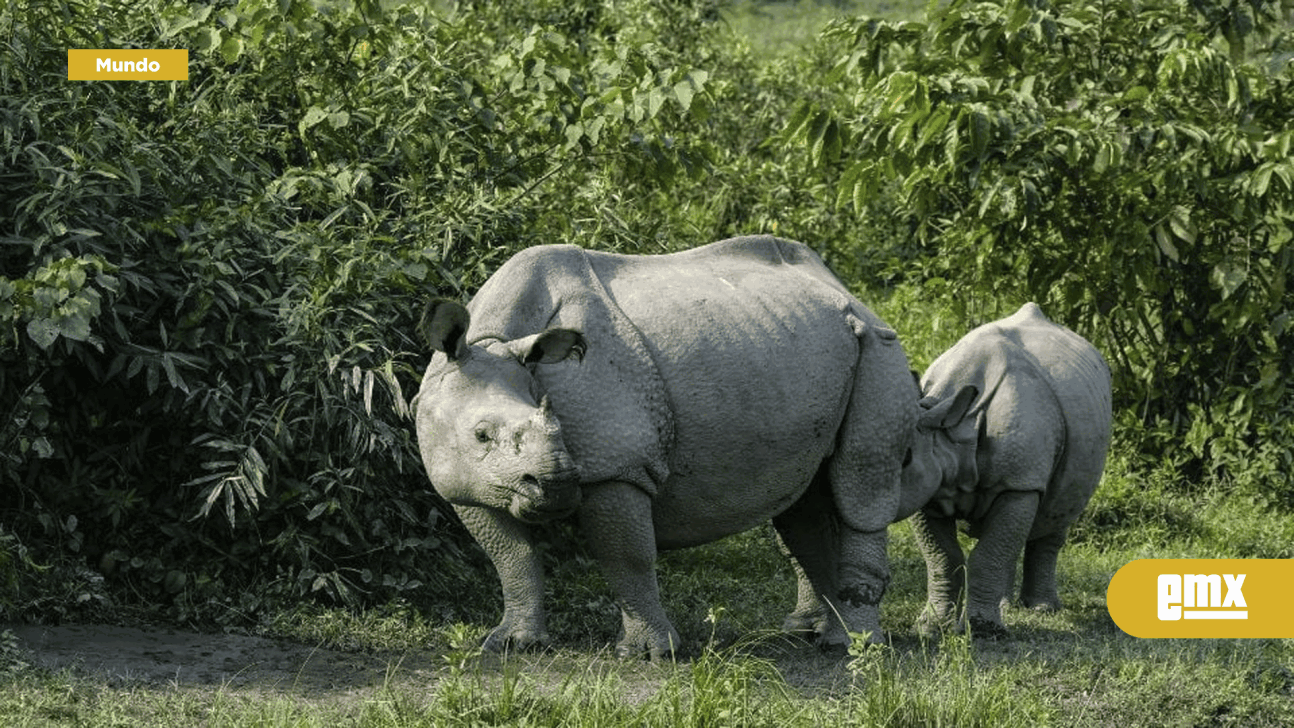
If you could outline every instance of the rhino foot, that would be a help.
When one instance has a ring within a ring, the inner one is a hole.
[[[632,659],[645,658],[655,662],[670,660],[676,657],[681,650],[681,639],[671,625],[666,624],[664,628],[654,629],[643,623],[627,619],[616,647],[616,656],[621,659]]]
[[[836,636],[834,629],[831,633],[822,635],[814,643],[822,654],[831,657],[840,657],[846,655],[857,645],[864,649],[872,649],[887,645],[887,639],[882,631],[871,631],[860,633],[840,632],[841,637]]]
[[[1002,623],[994,621],[990,619],[978,617],[971,617],[969,621],[972,634],[975,639],[979,639],[995,641],[1004,639],[1008,637],[1008,631]]]
[[[482,646],[484,651],[495,653],[520,652],[547,648],[551,643],[551,638],[543,628],[537,628],[514,624],[506,620],[493,629],[486,638]]]
[[[652,662],[659,662],[673,660],[681,651],[675,635],[672,640],[667,642],[650,644],[637,640],[629,640],[623,639],[618,642],[615,650],[617,658],[626,660],[633,659],[646,659]]]
[[[937,639],[946,633],[959,633],[963,631],[963,626],[950,610],[939,610],[927,605],[920,614],[914,626],[915,630],[919,636],[928,639]]]
[[[828,624],[825,607],[803,612],[797,611],[788,614],[781,626],[782,631],[811,641],[827,632]]]
[[[1059,599],[1046,598],[1040,599],[1031,599],[1026,597],[1022,599],[1022,603],[1025,607],[1037,612],[1049,613],[1061,610],[1062,606]]]

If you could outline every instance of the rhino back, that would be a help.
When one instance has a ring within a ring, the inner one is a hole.
[[[975,513],[982,513],[995,494],[990,489],[1002,485],[1002,473],[1044,469],[1041,463],[1027,463],[1028,458],[1052,459],[1047,480],[1010,484],[1006,487],[1044,491],[1032,536],[1036,537],[1070,522],[1085,505],[1103,470],[1110,435],[1111,405],[1109,368],[1097,350],[1075,333],[1050,321],[1035,304],[1028,303],[1010,317],[976,328],[932,364],[923,380],[923,392],[940,397],[951,397],[963,384],[974,384],[980,388],[985,420],[980,447],[980,489],[975,498]]]
[[[659,539],[666,545],[686,545],[742,530],[781,512],[802,494],[834,444],[845,409],[858,356],[858,339],[848,317],[862,321],[854,310],[855,303],[809,249],[768,237],[722,242],[680,254],[637,258],[590,256],[609,294],[641,333],[663,381],[674,423],[674,439],[669,460],[671,478],[655,503]]]

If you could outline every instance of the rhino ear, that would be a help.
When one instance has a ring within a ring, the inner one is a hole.
[[[470,321],[470,315],[465,307],[458,303],[449,299],[437,298],[429,302],[418,325],[419,334],[432,350],[444,352],[451,361],[459,360],[468,353],[466,334]]]
[[[513,341],[508,345],[511,351],[523,364],[554,363],[563,360],[573,355],[582,360],[587,348],[586,341],[580,332],[563,328],[551,328],[541,333]]]
[[[966,385],[960,389],[954,397],[932,404],[918,416],[917,427],[927,430],[950,430],[962,422],[973,403],[979,395],[978,388],[973,385]],[[927,405],[931,398],[922,399],[923,407]]]

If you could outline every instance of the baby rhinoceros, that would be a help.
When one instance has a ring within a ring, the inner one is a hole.
[[[1027,303],[1011,316],[976,328],[933,362],[921,382],[922,393],[913,450],[903,475],[905,492],[931,496],[911,522],[928,567],[928,601],[917,628],[927,635],[945,628],[963,629],[966,617],[976,637],[999,638],[1006,635],[1001,609],[1012,598],[1016,565],[1024,549],[1022,604],[1045,611],[1061,607],[1056,584],[1056,561],[1070,526],[1085,507],[1102,476],[1111,430],[1111,388],[1108,364],[1090,343],[1066,328],[1050,321],[1035,303]],[[978,539],[966,564],[956,534],[957,521],[967,522],[969,535]],[[964,613],[958,610],[965,595]]]
[[[848,645],[848,631],[879,634],[878,604],[888,581],[886,526],[901,516],[901,467],[912,437],[918,395],[896,334],[848,292],[811,249],[798,243],[764,236],[733,239],[670,255],[634,256],[595,252],[567,245],[539,246],[518,253],[488,279],[467,307],[443,299],[430,305],[423,332],[434,352],[416,402],[417,437],[428,475],[493,561],[502,584],[503,618],[485,641],[489,650],[518,649],[547,641],[543,573],[534,525],[574,514],[622,609],[621,654],[663,657],[678,648],[678,636],[662,608],[654,567],[657,550],[703,544],[772,520],[806,578],[801,590],[840,618],[824,625],[821,638],[826,645]]]

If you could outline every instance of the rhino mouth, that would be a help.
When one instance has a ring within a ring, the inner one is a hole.
[[[582,499],[582,493],[579,484],[578,473],[573,469],[541,479],[529,475],[523,476],[517,486],[511,489],[512,493],[508,510],[516,518],[524,522],[541,523],[566,517],[577,510]]]

